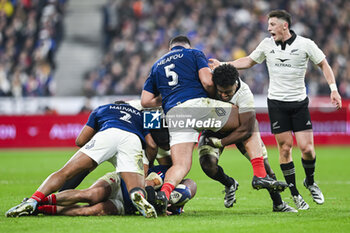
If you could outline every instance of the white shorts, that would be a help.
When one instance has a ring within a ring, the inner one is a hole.
[[[233,104],[209,98],[196,98],[187,101],[176,106],[170,109],[166,115],[167,124],[169,128],[170,142],[170,146],[181,143],[192,142],[198,142],[198,132],[207,129],[216,132],[220,130],[227,122],[231,112]]]
[[[111,193],[109,197],[108,198],[116,207],[120,215],[125,215],[124,203],[123,196],[121,189],[121,185],[120,176],[115,172],[110,172],[100,178],[99,179],[99,180],[103,180],[107,182],[110,185],[111,189]]]
[[[130,132],[115,128],[110,128],[103,131],[97,132],[90,141],[79,150],[83,153],[87,155],[92,159],[98,164],[100,164],[105,161],[111,162],[115,167],[117,173],[124,172],[134,172],[139,174],[144,175],[143,162],[143,157],[142,146],[140,138],[135,134]]]

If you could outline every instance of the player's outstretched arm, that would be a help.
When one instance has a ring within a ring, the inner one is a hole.
[[[247,69],[257,64],[255,61],[248,56],[242,58],[240,58],[236,60],[232,61],[224,62],[220,62],[219,60],[211,58],[210,60],[209,58],[209,66],[212,70],[216,68],[218,66],[224,64],[229,64],[233,65],[236,69]]]
[[[321,69],[329,85],[331,90],[331,94],[330,96],[332,104],[334,104],[338,110],[339,109],[342,107],[341,97],[339,93],[338,92],[335,80],[334,74],[331,68],[326,59],[323,59],[318,65]]]

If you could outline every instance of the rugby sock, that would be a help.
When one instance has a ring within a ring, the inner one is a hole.
[[[45,197],[46,196],[42,193],[38,191],[36,191],[32,196],[31,198],[35,200],[39,203],[42,202]]]
[[[299,195],[299,193],[296,187],[295,176],[295,169],[293,161],[290,162],[286,164],[280,164],[280,166],[286,181],[290,189],[290,191],[293,197],[294,196]]]
[[[315,166],[316,158],[313,160],[304,160],[302,157],[302,164],[304,168],[306,176],[306,179],[307,185],[312,185],[314,182],[314,176]]]
[[[218,166],[217,173],[213,176],[211,178],[218,181],[227,187],[229,187],[235,183],[235,180],[232,178],[226,175],[223,170],[221,166]]]
[[[254,176],[261,177],[266,177],[267,174],[265,170],[264,161],[263,157],[261,156],[262,157],[255,158],[251,160],[251,162],[253,169]]]
[[[273,202],[273,205],[276,206],[277,206],[283,203],[282,200],[280,193],[276,191],[270,190],[268,190],[270,196]],[[275,179],[273,180],[277,180],[276,176],[273,172],[272,174],[269,174],[270,178]]]
[[[147,194],[147,200],[150,204],[154,205],[155,204],[156,194],[154,188],[151,186],[147,186],[146,185],[145,190]]]
[[[52,194],[46,197],[42,200],[42,204],[56,205],[57,201],[56,203],[56,195],[54,194]]]
[[[57,206],[55,205],[41,205],[43,206],[39,206],[38,209],[39,212],[44,214],[51,215],[55,215],[57,212]]]
[[[171,192],[175,189],[175,186],[170,183],[166,182],[168,183],[164,183],[161,189],[161,192],[162,190],[165,194],[168,200],[169,200]]]

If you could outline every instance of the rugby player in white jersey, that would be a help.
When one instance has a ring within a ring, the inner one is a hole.
[[[272,37],[264,39],[250,55],[227,63],[234,66],[238,69],[246,69],[251,67],[266,60],[270,81],[268,93],[268,108],[272,132],[275,136],[278,146],[280,157],[280,165],[286,180],[289,185],[293,199],[298,209],[309,209],[309,205],[304,200],[296,188],[295,175],[295,167],[292,159],[293,133],[294,132],[298,146],[302,153],[302,164],[304,168],[306,176],[303,184],[311,193],[313,200],[318,204],[324,204],[324,197],[320,189],[314,181],[314,175],[316,158],[313,140],[313,136],[312,125],[308,108],[308,99],[304,80],[309,59],[320,67],[329,85],[331,92],[330,97],[332,102],[338,110],[342,107],[341,98],[338,92],[333,72],[326,59],[324,54],[312,40],[295,34],[291,29],[291,17],[289,13],[284,10],[273,10],[268,15],[268,30]],[[215,59],[211,59],[211,67],[212,69],[221,63]]]
[[[236,68],[231,65],[225,64],[216,68],[213,73],[212,79],[216,88],[217,99],[231,103],[238,107],[240,124],[231,138],[232,143],[235,143],[240,152],[250,161],[254,155],[263,155],[264,162],[266,173],[272,178],[276,180],[276,177],[268,162],[267,150],[260,136],[258,125],[255,115],[254,97],[248,85],[239,78],[239,74]],[[236,201],[235,194],[238,187],[238,182],[224,173],[223,169],[218,163],[223,147],[220,146],[214,147],[215,144],[220,145],[219,140],[224,136],[210,131],[203,131],[198,146],[200,164],[203,170],[209,177],[222,183],[225,187],[225,193],[224,204],[226,208],[231,208]],[[277,190],[268,189],[271,198],[273,202],[273,211],[276,212],[298,212],[286,203],[282,201],[281,196]]]

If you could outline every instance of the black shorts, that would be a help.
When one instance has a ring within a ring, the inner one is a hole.
[[[302,101],[298,102],[297,101],[291,102],[273,100],[267,99],[269,118],[270,118],[271,132],[274,134],[283,133],[281,132],[291,131],[295,132],[312,129],[312,124],[308,107],[309,101],[308,97]]]
[[[161,127],[160,129],[150,129],[150,132],[152,137],[157,145],[161,148],[165,150],[169,150],[170,148],[170,144],[169,133],[168,128],[164,128],[163,125],[164,118],[163,120],[162,118],[162,122]]]

